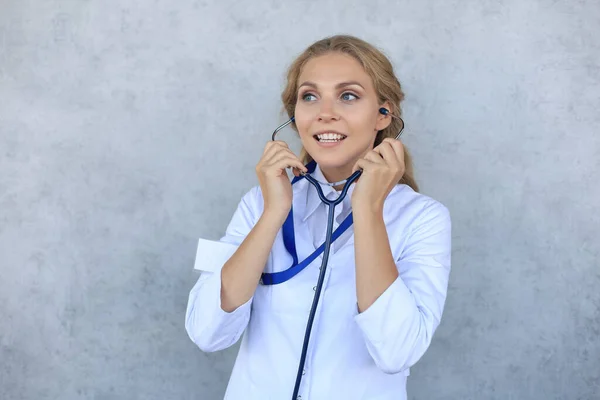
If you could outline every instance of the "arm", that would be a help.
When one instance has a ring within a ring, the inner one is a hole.
[[[383,217],[383,209],[362,207],[353,211],[354,217],[355,252],[356,274],[356,289],[358,304],[358,311],[362,312],[369,308],[396,279],[399,275],[390,247],[389,241]]]
[[[445,301],[450,270],[451,234],[451,224],[448,210],[439,203],[433,201],[424,208],[410,233],[404,250],[399,260],[393,260],[382,217],[369,213],[360,213],[355,229],[356,265],[358,308],[359,314],[354,318],[362,331],[369,352],[378,366],[386,373],[397,373],[409,368],[419,360],[430,345],[434,333],[440,323]]]
[[[208,269],[203,272],[190,293],[186,313],[185,327],[191,340],[204,351],[210,352],[224,349],[238,341],[249,321],[251,301],[276,235],[281,225],[279,219],[264,213],[257,220],[255,216],[260,212],[256,205],[260,197],[257,187],[253,192],[249,192],[241,201],[233,217],[221,242],[238,246],[237,250],[222,267],[215,271]]]
[[[250,319],[250,306],[261,275],[277,234],[290,210],[292,201],[292,188],[285,168],[294,168],[294,174],[298,175],[302,171],[306,171],[305,167],[284,142],[272,141],[266,144],[262,157],[256,167],[256,171],[260,185],[242,199],[222,241],[239,246],[233,254],[218,271],[210,271],[203,273],[190,293],[186,315],[186,329],[192,341],[205,351],[216,351],[229,347],[239,339]]]
[[[223,267],[221,275],[221,289],[220,296],[222,309],[226,312],[231,312],[250,300],[256,289],[276,236],[284,221],[280,219],[277,215],[263,214],[241,245]]]

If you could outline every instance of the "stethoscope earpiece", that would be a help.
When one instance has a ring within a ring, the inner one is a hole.
[[[404,128],[404,123],[403,119],[393,114],[391,114],[389,110],[383,107],[382,107],[380,108],[379,109],[379,113],[385,116],[387,116],[389,115],[390,117],[398,119],[401,123],[402,125],[400,130],[395,139],[399,139],[403,132]]]

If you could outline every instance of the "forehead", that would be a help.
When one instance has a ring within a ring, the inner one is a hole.
[[[362,84],[365,88],[372,87],[371,79],[362,66],[355,58],[349,55],[341,53],[331,53],[312,58],[305,64],[298,79],[298,84],[308,81],[324,86],[335,86],[338,82],[357,81]]]

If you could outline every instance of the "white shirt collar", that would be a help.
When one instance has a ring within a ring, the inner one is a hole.
[[[307,187],[306,194],[306,205],[304,214],[302,218],[304,223],[317,209],[322,204],[323,204],[317,192],[308,181],[306,183]],[[334,199],[340,195],[341,191],[337,191],[332,187],[328,185],[320,185],[325,196],[329,199]],[[351,197],[356,183],[352,183],[341,205],[346,208],[351,206]],[[311,175],[313,177],[317,180],[323,182],[329,182],[324,176],[318,164],[317,164],[314,171]]]

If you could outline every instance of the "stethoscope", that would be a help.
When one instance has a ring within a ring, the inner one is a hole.
[[[275,273],[262,273],[260,283],[264,285],[272,285],[282,283],[290,279],[301,271],[322,253],[323,257],[318,280],[306,328],[292,399],[296,400],[304,372],[304,368],[310,336],[324,280],[331,244],[346,230],[352,225],[352,213],[341,223],[334,233],[333,230],[335,206],[341,203],[345,198],[351,184],[357,180],[361,174],[362,170],[355,171],[351,176],[344,180],[337,182],[321,182],[310,175],[316,167],[316,163],[313,161],[306,165],[308,172],[301,172],[301,176],[293,178],[292,185],[304,178],[315,187],[321,201],[328,206],[328,216],[325,242],[303,261],[298,263],[295,245],[293,223],[293,208],[283,225],[282,230],[284,245],[293,258],[293,265],[286,270]],[[336,186],[344,184],[343,188],[337,198],[333,200],[328,199],[323,193],[321,185]],[[399,117],[392,114],[386,108],[382,107],[377,111],[384,115],[388,115],[401,121],[402,125],[396,139],[400,138],[404,129],[404,121]],[[278,132],[296,120],[293,115],[289,120],[275,129],[272,135],[272,141],[274,141]]]

